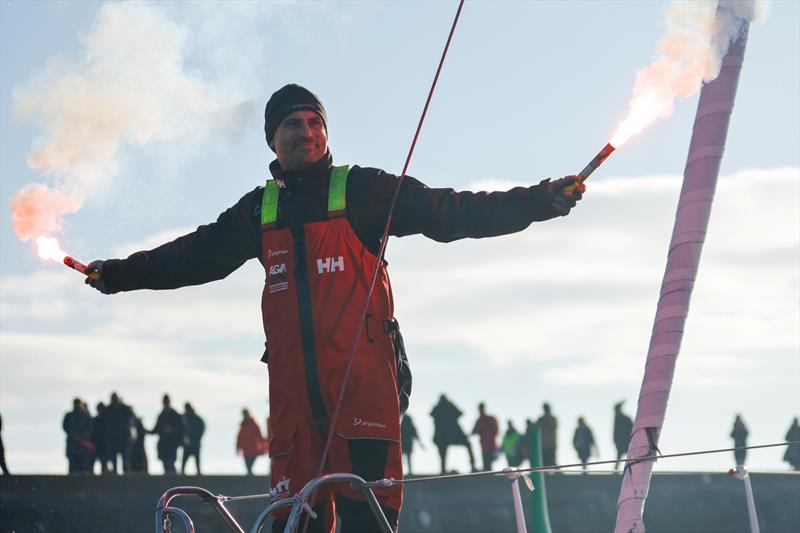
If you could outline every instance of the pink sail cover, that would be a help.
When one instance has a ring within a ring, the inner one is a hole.
[[[697,111],[664,275],[652,331],[634,425],[628,451],[628,459],[656,456],[659,436],[664,420],[675,368],[708,223],[746,44],[749,21],[742,18],[740,32],[725,55],[719,76],[702,88]],[[626,466],[617,507],[616,533],[645,531],[642,517],[654,463],[651,459],[639,462],[633,461]],[[731,1],[720,1],[716,18],[731,17]]]

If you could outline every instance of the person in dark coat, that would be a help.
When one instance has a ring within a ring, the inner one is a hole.
[[[66,434],[66,455],[69,460],[69,474],[92,473],[95,448],[91,440],[93,425],[92,418],[85,405],[79,398],[74,398],[73,403],[73,409],[64,416],[62,427]]]
[[[743,421],[740,414],[736,414],[734,424],[730,436],[734,441],[734,448],[742,448],[747,446],[748,430]],[[747,450],[745,449],[734,450],[735,461],[737,466],[744,466]]]
[[[800,444],[795,444],[793,445],[787,446],[783,456],[783,460],[789,463],[792,468],[796,471],[800,471]],[[798,418],[794,418],[790,427],[785,436],[785,442],[800,442],[800,425],[798,422]]]
[[[165,474],[169,474],[176,473],[175,463],[177,459],[177,451],[183,441],[184,434],[183,419],[181,415],[171,407],[169,395],[165,394],[162,399],[163,408],[157,419],[155,427],[148,433],[160,435],[157,446],[158,457],[163,465]]]
[[[540,430],[543,466],[552,466],[556,465],[557,427],[557,419],[552,415],[549,403],[543,403],[543,409],[544,413],[537,421],[540,426]]]
[[[2,418],[0,415],[0,471],[2,471],[3,475],[11,475],[7,467],[5,456],[5,451],[2,439]]]
[[[92,441],[96,447],[95,456],[95,460],[100,464],[100,473],[103,474],[115,471],[112,465],[113,461],[113,457],[110,451],[112,447],[110,441],[110,435],[108,429],[106,407],[103,402],[97,402],[96,409],[97,413],[93,419],[93,426]]]
[[[441,463],[441,473],[446,474],[446,459],[448,447],[458,445],[466,447],[469,455],[470,466],[472,471],[476,472],[474,457],[470,443],[465,433],[458,423],[458,418],[463,414],[443,393],[437,404],[432,410],[431,415],[433,417],[435,430],[433,440],[438,449]]]
[[[412,476],[412,468],[411,457],[415,441],[418,441],[422,447],[422,442],[419,438],[417,430],[411,418],[408,414],[405,414],[401,422],[401,426],[400,430],[401,434],[401,447],[408,466],[407,474]]]
[[[130,459],[131,467],[131,472],[140,473],[148,473],[148,461],[145,446],[145,436],[147,432],[143,424],[141,417],[134,417],[135,433],[132,446]]]
[[[595,446],[595,441],[593,433],[586,423],[584,417],[578,417],[578,425],[574,433],[573,440],[573,446],[583,466],[583,470],[586,470],[587,466],[586,464]]]
[[[197,475],[201,475],[200,460],[200,451],[201,439],[205,430],[205,424],[202,418],[196,413],[191,404],[187,402],[185,405],[185,411],[183,417],[185,434],[184,435],[183,452],[181,469],[181,473],[185,475],[187,462],[190,457],[194,457],[196,466],[196,471]]]
[[[613,437],[617,453],[616,463],[613,470],[618,471],[620,461],[627,452],[633,427],[633,423],[632,418],[622,412],[622,406],[624,402],[618,402],[614,407]]]
[[[108,454],[110,458],[113,472],[122,472],[126,473],[131,470],[130,459],[132,444],[132,430],[135,425],[135,419],[132,408],[124,403],[116,392],[112,392],[109,405],[105,408],[105,412],[109,446]],[[117,464],[121,460],[121,470]]]

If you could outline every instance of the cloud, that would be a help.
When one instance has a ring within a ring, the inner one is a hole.
[[[593,358],[625,360],[646,350],[666,258],[681,180],[679,176],[655,176],[635,178],[618,178],[591,183],[583,204],[569,217],[536,225],[522,234],[484,241],[463,241],[442,247],[411,238],[393,241],[388,248],[399,310],[405,327],[430,342],[449,343],[460,341],[476,347],[489,360],[502,363],[524,358],[567,359],[591,349]],[[798,253],[800,247],[799,168],[788,167],[775,169],[753,169],[721,177],[688,326],[704,332],[697,348],[712,353],[723,352],[731,347],[719,338],[736,339],[736,346],[780,348],[797,347]],[[770,195],[770,209],[755,200],[766,189],[782,191],[780,195]],[[551,375],[569,384],[569,373],[557,372]],[[771,335],[776,318],[787,328]],[[483,181],[470,189],[480,189],[488,183]],[[413,301],[403,301],[406,294],[414,294]],[[432,309],[448,310],[431,314]]]

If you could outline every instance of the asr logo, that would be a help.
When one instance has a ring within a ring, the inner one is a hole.
[[[286,273],[286,263],[277,263],[269,267],[267,281],[269,293],[274,293],[280,291],[287,290],[289,285],[288,280],[288,276]]]
[[[329,273],[333,273],[339,271],[344,271],[345,269],[344,260],[342,255],[338,257],[330,257],[317,259],[318,274]]]

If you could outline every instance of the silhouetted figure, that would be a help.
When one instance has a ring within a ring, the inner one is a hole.
[[[181,473],[186,475],[186,466],[188,458],[193,456],[195,460],[197,476],[201,474],[200,461],[200,452],[201,440],[205,430],[205,424],[203,420],[194,410],[190,403],[185,403],[185,411],[183,416],[184,426],[184,437]]]
[[[69,461],[69,474],[84,473],[91,473],[94,460],[94,445],[91,440],[93,425],[92,418],[84,404],[79,398],[74,398],[73,403],[73,409],[64,416],[62,427],[66,434],[66,455]]]
[[[520,441],[520,452],[523,462],[528,459],[532,468],[534,466],[532,458],[533,438],[535,427],[535,423],[530,419],[526,419],[526,426],[525,431]]]
[[[2,418],[0,415],[0,469],[3,475],[11,475],[7,467],[5,456],[5,452],[2,437]]]
[[[93,420],[93,430],[91,439],[95,447],[95,459],[100,465],[100,474],[112,472],[112,457],[110,453],[111,446],[109,442],[110,438],[107,426],[106,405],[102,402],[98,402],[96,406],[97,413]]]
[[[557,441],[556,437],[557,429],[557,419],[552,415],[550,405],[544,402],[543,407],[544,413],[537,421],[541,429],[541,439],[543,466],[552,466],[556,465],[556,453]]]
[[[182,416],[171,407],[169,395],[165,394],[162,399],[163,408],[157,419],[156,424],[151,433],[160,435],[157,446],[158,457],[163,465],[165,473],[176,473],[175,463],[177,459],[177,449],[182,445],[184,432]]]
[[[482,455],[482,463],[483,471],[488,471],[492,470],[494,460],[497,458],[498,448],[497,441],[497,437],[499,433],[499,427],[497,419],[493,416],[486,414],[485,409],[485,405],[482,401],[478,406],[479,410],[479,416],[475,424],[471,433],[479,436]]]
[[[132,434],[132,429],[135,425],[135,419],[132,408],[124,403],[116,392],[112,392],[110,402],[106,408],[104,414],[106,418],[106,429],[108,433],[109,453],[113,472],[127,472],[131,471],[130,457],[133,439]],[[118,459],[121,459],[121,470],[118,464]]]
[[[401,438],[401,446],[403,454],[406,458],[407,466],[407,475],[413,475],[411,458],[415,441],[419,442],[422,447],[422,442],[419,438],[417,430],[411,418],[407,413],[402,417],[400,430]]]
[[[470,466],[473,472],[476,471],[473,452],[468,439],[458,422],[458,418],[463,414],[460,410],[442,394],[437,405],[432,409],[431,416],[433,417],[435,430],[433,440],[438,449],[440,457],[442,474],[446,474],[446,459],[448,447],[451,446],[461,445],[466,447],[469,455]]]
[[[502,440],[502,448],[505,456],[510,467],[515,467],[520,465],[523,459],[521,452],[522,435],[514,426],[512,420],[508,420],[506,432],[504,434]]]
[[[587,466],[586,464],[595,446],[595,440],[592,432],[586,423],[584,417],[578,417],[578,425],[574,433],[573,440],[573,446],[583,466],[583,470],[586,470]]]
[[[148,461],[145,446],[145,436],[147,432],[143,424],[141,417],[134,417],[134,421],[135,437],[132,444],[130,460],[131,468],[131,472],[142,473],[148,473]]]
[[[796,444],[791,446],[787,446],[782,460],[789,463],[794,470],[800,471],[800,445]],[[785,442],[800,442],[800,425],[798,422],[798,418],[794,418],[790,427],[785,436]]]
[[[734,441],[734,447],[738,448],[747,446],[748,431],[742,419],[740,414],[737,414],[734,423],[730,436]],[[738,449],[734,451],[736,466],[744,466],[747,451],[746,449]]]
[[[243,409],[242,414],[243,417],[237,437],[237,453],[241,453],[244,459],[247,475],[253,475],[252,471],[253,465],[257,457],[263,453],[264,445],[264,440],[257,423],[252,417],[247,409]]]
[[[617,454],[614,470],[618,472],[619,463],[623,456],[627,454],[630,438],[633,428],[633,422],[631,418],[622,412],[622,407],[624,400],[614,405],[614,414],[613,437]]]

